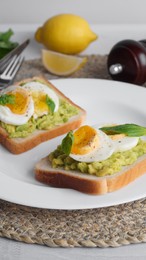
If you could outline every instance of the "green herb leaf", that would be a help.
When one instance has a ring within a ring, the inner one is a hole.
[[[11,36],[14,34],[12,30],[10,28],[8,31],[4,32],[0,32],[0,58],[2,58],[13,49],[17,47],[16,46],[18,45],[18,43],[10,41]]]
[[[74,138],[73,131],[70,131],[62,141],[61,146],[61,150],[67,155],[69,155],[70,154],[72,145],[74,141]]]
[[[10,37],[14,34],[12,30],[10,28],[8,31],[4,32],[0,32],[0,41],[5,41],[3,42],[9,41]]]
[[[145,136],[146,134],[146,127],[141,126],[134,124],[122,124],[124,125],[119,125],[107,127],[103,127],[99,129],[101,130],[107,134],[109,135],[120,134],[122,133],[128,136],[133,137]]]
[[[0,41],[0,49],[6,49],[10,50],[14,49],[17,45],[17,43],[12,42],[8,42]]]
[[[2,95],[0,97],[0,105],[13,104],[15,103],[15,96],[6,94]]]
[[[50,111],[53,113],[55,109],[55,105],[54,101],[50,98],[48,97],[50,96],[46,95],[46,102],[48,106]]]

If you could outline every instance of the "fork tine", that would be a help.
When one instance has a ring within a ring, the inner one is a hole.
[[[10,63],[9,65],[3,73],[1,74],[0,79],[3,80],[11,80],[13,78],[20,67],[24,59],[24,57],[20,56],[16,57],[13,57],[13,58]]]
[[[20,56],[16,66],[14,70],[12,72],[11,76],[13,79],[15,75],[20,68],[24,60],[24,57]]]
[[[0,90],[1,90],[6,87],[7,87],[9,83],[13,81],[15,76],[17,72],[21,66],[24,59],[25,58],[21,55],[14,55],[16,56],[12,58],[11,61],[8,66],[2,74],[0,74]]]
[[[14,75],[15,75],[17,71],[20,67],[24,59],[24,57],[20,56],[18,56],[15,60],[12,66],[8,72],[7,76],[8,75],[10,77],[14,77]]]
[[[9,71],[11,68],[11,67],[15,66],[15,59],[17,62],[17,56],[15,55],[11,60],[9,64],[6,68],[2,75],[5,76],[6,76]]]
[[[27,40],[23,42],[23,43],[19,45],[5,56],[0,60],[0,65],[1,67],[6,66],[7,66],[7,65],[11,59],[14,55],[20,55],[22,51],[26,48],[30,41],[28,38]]]

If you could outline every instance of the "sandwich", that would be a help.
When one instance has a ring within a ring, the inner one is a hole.
[[[65,188],[74,189],[81,192],[94,195],[99,195],[118,190],[127,185],[138,178],[146,172],[146,142],[142,136],[146,135],[146,128],[144,127],[133,124],[122,124],[124,125],[119,125],[96,127],[92,127],[88,125],[84,125],[73,131],[69,131],[62,141],[54,151],[50,152],[50,154],[40,160],[35,167],[35,178],[39,181],[48,185],[60,188]]]
[[[29,79],[25,79],[0,91],[0,143],[12,153],[19,154],[27,151],[35,147],[41,143],[46,141],[57,136],[67,133],[69,131],[79,127],[84,121],[86,116],[85,110],[80,107],[73,102],[60,91],[51,83],[46,79],[42,77],[34,77]]]

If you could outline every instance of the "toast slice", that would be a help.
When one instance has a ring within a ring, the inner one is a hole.
[[[77,114],[71,117],[70,117],[68,121],[61,124],[55,125],[51,128],[48,130],[41,130],[37,129],[26,137],[20,137],[10,138],[8,133],[0,124],[0,143],[12,153],[17,154],[19,154],[27,151],[35,147],[41,143],[58,136],[66,133],[71,130],[73,130],[79,127],[84,122],[86,115],[86,111],[73,102],[54,86],[52,83],[48,82],[48,80],[43,77],[34,77],[32,78],[26,79],[14,84],[18,86],[22,85],[28,82],[36,81],[40,81],[42,83],[46,85],[54,91],[55,91],[59,98],[67,102],[78,110]]]
[[[35,171],[35,178],[39,181],[48,185],[60,188],[69,188],[77,190],[81,192],[93,195],[99,195],[115,191],[127,185],[132,182],[139,177],[143,175],[146,171],[146,154],[138,158],[136,162],[131,165],[123,167],[121,171],[114,174],[110,176],[99,177],[88,174],[84,174],[76,171],[69,171],[57,168],[53,169],[49,160],[48,156],[42,159],[36,164]]]

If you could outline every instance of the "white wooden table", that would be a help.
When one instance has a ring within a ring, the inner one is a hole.
[[[37,245],[32,245],[3,238],[0,238],[0,259],[3,260],[24,260],[28,259],[35,260],[44,260],[48,259],[53,260],[75,260],[73,259],[80,260],[96,260],[94,259],[103,260],[145,260],[146,258],[146,245],[144,244],[129,245],[127,246],[116,248],[75,248],[71,249],[63,248],[49,248],[45,246]]]

